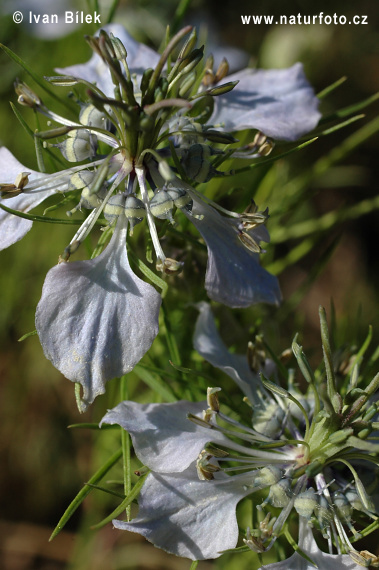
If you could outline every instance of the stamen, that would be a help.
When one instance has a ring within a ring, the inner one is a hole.
[[[141,194],[141,197],[146,209],[147,219],[150,233],[155,251],[156,255],[159,260],[164,263],[166,257],[160,244],[155,224],[154,219],[151,213],[149,205],[149,198],[145,180],[145,172],[143,167],[135,167],[135,171],[137,175],[139,185]]]

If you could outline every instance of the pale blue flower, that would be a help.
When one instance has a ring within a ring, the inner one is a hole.
[[[260,570],[313,570],[317,568],[320,570],[362,570],[362,566],[355,563],[349,555],[337,555],[327,554],[320,550],[313,536],[312,530],[304,517],[300,517],[299,528],[299,535],[298,546],[313,562],[313,564],[301,555],[300,553],[296,552],[289,558],[283,561],[261,566]]]
[[[174,554],[196,560],[219,557],[223,551],[236,547],[239,536],[235,507],[244,497],[251,496],[260,512],[257,528],[246,530],[245,545],[255,552],[264,553],[272,547],[290,516],[297,516],[300,526],[299,547],[321,569],[333,567],[354,570],[358,566],[379,565],[379,559],[368,552],[355,550],[347,533],[353,534],[355,540],[361,537],[353,525],[353,510],[360,512],[360,520],[377,520],[375,509],[360,479],[361,463],[375,467],[379,450],[377,443],[370,438],[371,419],[377,416],[377,407],[369,400],[379,386],[379,374],[365,388],[353,393],[348,389],[338,414],[332,412],[332,400],[336,407],[340,405],[333,395],[320,397],[319,380],[311,379],[308,391],[303,395],[296,387],[290,372],[287,388],[283,388],[275,380],[277,373],[273,362],[265,358],[258,346],[250,348],[250,362],[227,350],[216,329],[209,306],[201,304],[194,339],[197,350],[214,365],[234,379],[243,391],[252,407],[252,428],[223,413],[217,397],[218,388],[208,389],[207,406],[183,401],[170,404],[138,404],[134,402],[123,402],[107,413],[101,423],[118,424],[130,433],[137,456],[152,471],[148,476],[140,494],[138,515],[131,521],[113,520],[114,527],[142,534],[156,546]],[[289,560],[266,567],[309,570],[314,566],[296,552]],[[311,378],[311,372],[300,347],[294,342],[293,351],[306,378]],[[309,528],[310,523],[326,541],[328,554],[319,549]],[[321,315],[324,347],[326,333]]]
[[[317,100],[299,68],[267,72],[244,71],[231,100],[229,91],[234,84],[224,87],[215,73],[208,76],[210,83],[188,100],[178,94],[175,73],[150,87],[154,67],[164,74],[159,54],[135,41],[120,25],[105,26],[111,36],[103,32],[89,40],[95,52],[89,62],[59,70],[64,76],[51,78],[52,83],[81,87],[91,99],[81,102],[78,121],[67,119],[46,108],[38,96],[23,83],[16,86],[19,102],[43,114],[58,128],[40,134],[46,146],[58,147],[70,166],[54,174],[43,174],[32,171],[21,164],[5,149],[0,150],[1,191],[4,198],[1,204],[16,211],[27,212],[55,193],[64,194],[81,190],[80,202],[67,213],[71,215],[84,208],[91,211],[60,258],[60,264],[49,272],[37,310],[36,325],[45,354],[64,375],[84,388],[84,407],[105,390],[105,381],[129,371],[149,348],[157,333],[160,296],[150,285],[144,284],[134,275],[128,263],[125,247],[126,232],[132,235],[134,225],[146,218],[159,270],[171,274],[181,271],[182,263],[166,256],[159,238],[155,219],[167,219],[174,223],[173,215],[178,208],[195,225],[206,243],[208,254],[205,287],[210,298],[232,307],[246,307],[258,303],[280,304],[281,296],[277,278],[269,274],[259,263],[260,241],[269,242],[269,235],[264,225],[269,213],[255,211],[253,205],[248,212],[238,213],[225,210],[206,200],[201,193],[180,178],[172,163],[168,140],[172,141],[187,178],[199,182],[206,182],[217,173],[211,162],[212,156],[223,152],[210,144],[214,138],[221,144],[228,144],[234,137],[223,131],[245,128],[266,130],[249,149],[237,149],[235,155],[250,158],[271,147],[266,141],[267,134],[290,141],[315,126],[319,118]],[[109,225],[116,228],[114,238],[98,258],[81,262],[66,263],[103,214]],[[0,248],[4,248],[20,240],[31,228],[32,222],[0,209],[0,228],[4,236]],[[203,126],[187,113],[193,101],[206,93],[210,101],[214,100],[213,122]],[[227,104],[233,107],[233,122],[226,124],[225,105],[222,101],[227,95]],[[201,60],[200,50],[195,51],[197,62]],[[224,94],[211,96],[214,88]]]
[[[239,82],[232,91],[214,99],[214,112],[209,121],[210,124],[219,125],[227,131],[238,131],[244,129],[256,129],[275,139],[292,141],[312,130],[317,125],[321,115],[318,109],[319,101],[305,76],[302,65],[298,63],[288,69],[266,70],[246,69],[225,77],[222,82]],[[130,68],[139,77],[147,67],[155,67],[160,56],[149,48],[135,41],[121,25],[112,24],[103,28],[120,38],[127,51]],[[107,69],[99,55],[94,54],[87,63],[57,69],[59,72],[95,82],[106,95],[113,96],[113,86]]]

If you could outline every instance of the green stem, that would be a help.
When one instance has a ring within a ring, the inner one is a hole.
[[[125,429],[121,428],[121,438],[123,454],[123,471],[124,489],[124,493],[126,497],[130,494],[132,488],[131,475],[131,450],[130,437],[128,432]],[[121,401],[127,400],[128,398],[127,375],[123,375],[120,380]],[[131,508],[130,504],[126,506],[126,514],[128,522],[131,518]]]

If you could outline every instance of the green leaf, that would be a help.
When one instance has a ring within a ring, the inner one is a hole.
[[[347,76],[344,76],[339,79],[323,90],[316,95],[320,99],[324,98],[337,88],[347,80]]]
[[[107,517],[97,524],[90,527],[93,530],[98,530],[102,528],[107,524],[117,517],[137,498],[142,487],[146,476],[142,476],[137,482],[134,486],[132,490],[128,495],[114,511]]]
[[[70,225],[81,225],[83,222],[83,220],[59,219],[41,216],[29,214],[16,210],[10,209],[12,208],[7,207],[2,203],[0,203],[0,208],[9,213],[28,220],[49,223],[61,224]],[[100,222],[102,226],[104,222]]]
[[[50,90],[46,84],[46,80],[35,73],[29,66],[26,62],[25,62],[16,54],[10,49],[4,45],[0,43],[0,48],[14,61],[27,72],[38,85],[51,97],[56,100],[67,108],[71,111],[71,105],[66,101],[58,96],[55,92]]]
[[[162,293],[161,294],[163,299],[168,291],[168,284],[151,270],[149,267],[147,267],[133,251],[132,249],[128,248],[128,254],[131,259],[142,273],[147,278],[154,284],[161,289]]]
[[[324,117],[320,120],[320,124],[327,122],[334,119],[346,117],[360,111],[373,103],[379,99],[379,92],[375,93],[375,94],[364,100],[339,110]]]
[[[33,336],[38,335],[37,330],[34,330],[28,333],[27,333],[18,339],[18,342],[21,342],[30,337]]]
[[[238,174],[243,172],[247,172],[255,168],[269,164],[274,162],[280,159],[293,153],[301,150],[318,140],[318,136],[313,138],[290,149],[277,155],[271,157],[266,159],[260,160],[259,162],[255,162],[250,165],[249,166],[234,170],[234,174]]]
[[[49,539],[49,541],[56,537],[83,501],[88,496],[92,490],[91,485],[96,485],[122,456],[122,449],[119,449],[90,479],[79,492],[70,504],[59,521]]]
[[[152,372],[146,367],[140,363],[135,366],[133,372],[151,388],[154,392],[162,397],[164,401],[171,402],[176,402],[177,399],[167,384],[163,380],[161,375],[156,374]]]

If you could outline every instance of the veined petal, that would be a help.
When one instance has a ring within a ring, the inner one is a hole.
[[[238,529],[235,512],[237,503],[245,496],[251,493],[252,489],[246,486],[248,477],[231,478],[226,476],[210,481],[199,481],[194,464],[185,471],[174,475],[149,474],[143,487],[139,499],[139,513],[133,522],[113,521],[114,527],[142,534],[156,546],[176,555],[196,560],[218,557],[223,550],[235,547],[238,539]]]
[[[158,319],[161,297],[154,288],[137,277],[132,271],[129,264],[125,245],[127,232],[127,223],[120,219],[113,236],[107,248],[95,259],[68,263],[62,263],[54,267],[48,272],[36,313],[36,326],[46,357],[69,379],[83,385],[83,400],[85,404],[91,403],[97,395],[104,393],[106,381],[114,377],[123,375],[131,370],[149,349],[158,331]]]
[[[53,180],[48,181],[49,175],[36,172],[22,165],[12,154],[7,148],[3,147],[0,150],[0,162],[1,182],[13,184],[18,174],[25,171],[30,172],[29,180],[29,184],[41,178],[45,178],[47,182],[41,185],[41,191],[30,193],[22,193],[17,196],[5,200],[4,205],[12,209],[25,213],[29,211],[38,205],[48,197],[56,192],[59,185],[59,191],[67,190],[69,177],[63,177],[58,180],[55,176]],[[0,228],[1,236],[0,251],[22,239],[32,227],[32,221],[24,219],[0,209]]]
[[[300,517],[299,530],[299,547],[315,564],[309,562],[296,551],[290,558],[283,561],[262,566],[259,570],[313,570],[317,568],[320,570],[362,570],[362,566],[358,565],[351,559],[349,555],[335,555],[327,554],[320,550],[315,541],[313,535],[312,530],[308,523],[304,517]]]
[[[206,242],[208,253],[208,259],[205,282],[205,287],[210,298],[233,308],[244,308],[257,303],[266,303],[278,305],[281,299],[281,295],[277,278],[266,271],[259,263],[259,255],[248,250],[239,240],[235,221],[223,217],[213,208],[197,198],[186,184],[186,188],[194,201],[193,213],[202,216],[201,219],[184,212],[198,230]]]
[[[161,473],[182,472],[196,459],[206,443],[210,441],[222,443],[229,441],[222,434],[215,430],[210,431],[194,423],[187,418],[188,413],[202,417],[202,411],[207,408],[207,402],[192,403],[187,401],[180,401],[175,403],[153,404],[140,404],[130,401],[126,401],[121,403],[106,414],[100,424],[118,424],[130,433],[137,456],[146,465],[153,470]]]
[[[213,124],[220,123],[226,131],[236,131],[244,129],[258,129],[266,135],[275,139],[293,141],[313,129],[317,124],[321,116],[318,110],[319,102],[306,78],[301,64],[297,63],[289,69],[267,70],[246,69],[227,77],[227,81],[239,81],[238,85],[231,91],[225,95],[214,98],[215,105],[212,120]]]
[[[160,57],[155,51],[144,45],[136,41],[125,29],[122,25],[116,24],[110,24],[102,27],[108,34],[113,33],[114,36],[120,39],[126,49],[128,66],[131,74],[136,73],[138,82],[146,68],[155,67]],[[73,76],[96,84],[99,89],[108,97],[113,96],[113,92],[114,86],[111,79],[109,69],[98,54],[94,54],[88,62],[63,68],[57,68],[56,71],[63,74]]]
[[[257,389],[262,387],[259,376],[253,373],[249,367],[246,356],[231,353],[222,340],[217,329],[211,309],[209,304],[203,302],[196,305],[200,312],[196,323],[194,337],[194,347],[204,359],[230,376],[236,383],[247,397],[251,403],[260,403],[257,399]]]

